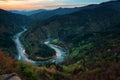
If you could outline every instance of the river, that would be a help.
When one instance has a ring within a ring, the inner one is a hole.
[[[45,41],[44,44],[45,44],[56,51],[56,58],[50,60],[44,61],[34,61],[28,58],[28,54],[27,56],[26,51],[23,45],[20,40],[20,38],[25,31],[26,33],[27,29],[25,28],[22,29],[24,30],[20,32],[15,35],[13,40],[14,40],[15,43],[18,51],[18,60],[20,60],[24,62],[28,62],[33,64],[34,65],[38,65],[47,64],[51,62],[53,62],[58,63],[63,61],[65,56],[66,56],[66,54],[64,50],[63,50],[59,47],[53,44],[51,44],[49,40]]]

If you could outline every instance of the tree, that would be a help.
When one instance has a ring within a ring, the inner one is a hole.
[[[4,74],[16,72],[18,71],[18,65],[17,67],[18,63],[17,62],[7,55],[4,55],[6,54],[1,51],[3,50],[0,50],[0,74]]]
[[[39,80],[39,77],[36,71],[36,70],[31,64],[27,63],[26,64],[22,62],[19,62],[19,72],[22,78],[23,76],[23,79],[28,80]]]

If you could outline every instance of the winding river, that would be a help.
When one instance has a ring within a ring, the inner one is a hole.
[[[51,44],[49,40],[48,40],[43,43],[50,47],[56,51],[56,58],[50,60],[44,61],[34,61],[28,58],[28,54],[27,56],[25,49],[20,40],[20,37],[23,33],[27,31],[27,29],[25,28],[22,29],[24,30],[20,32],[15,35],[13,40],[14,40],[15,43],[18,51],[18,60],[20,60],[24,62],[28,62],[33,64],[36,65],[49,64],[47,63],[53,62],[58,63],[63,61],[66,54],[64,51],[65,50],[63,50],[57,46],[53,44]]]

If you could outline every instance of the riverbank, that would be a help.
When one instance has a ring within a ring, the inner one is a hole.
[[[54,57],[51,59],[44,61],[35,61],[31,59],[28,58],[28,53],[27,55],[26,50],[20,40],[20,38],[25,31],[26,33],[27,29],[25,28],[24,27],[23,31],[22,31],[18,33],[14,36],[14,41],[16,44],[16,45],[18,52],[18,60],[20,60],[24,62],[28,62],[36,65],[37,64],[38,65],[42,64],[46,64],[50,62],[53,62],[58,63],[63,61],[65,56],[65,54],[64,50],[61,49],[55,45],[51,44],[48,42],[44,42],[44,44],[55,50],[56,54],[56,57]]]

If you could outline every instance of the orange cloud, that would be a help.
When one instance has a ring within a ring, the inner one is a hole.
[[[20,9],[18,10],[23,9],[32,9],[43,8],[47,8],[44,6],[51,2],[56,1],[54,0],[0,0],[0,8],[8,10],[9,10],[13,9],[11,10],[16,9]]]
[[[7,10],[24,10],[39,9],[43,8],[46,9],[53,9],[59,7],[69,7],[82,6],[80,5],[68,5],[64,4],[61,0],[0,0],[0,8]]]
[[[20,3],[2,3],[1,5],[0,3],[0,8],[7,10],[21,10],[28,9],[28,10],[40,8],[44,8],[44,5],[38,5],[40,6],[36,5],[32,6],[31,5],[27,5]]]
[[[7,10],[23,10],[27,9],[28,10],[40,8],[44,8],[44,6],[40,5],[42,6],[36,6],[24,5],[21,4],[17,5],[18,4],[15,5],[3,4],[1,6],[0,4],[0,8]]]

